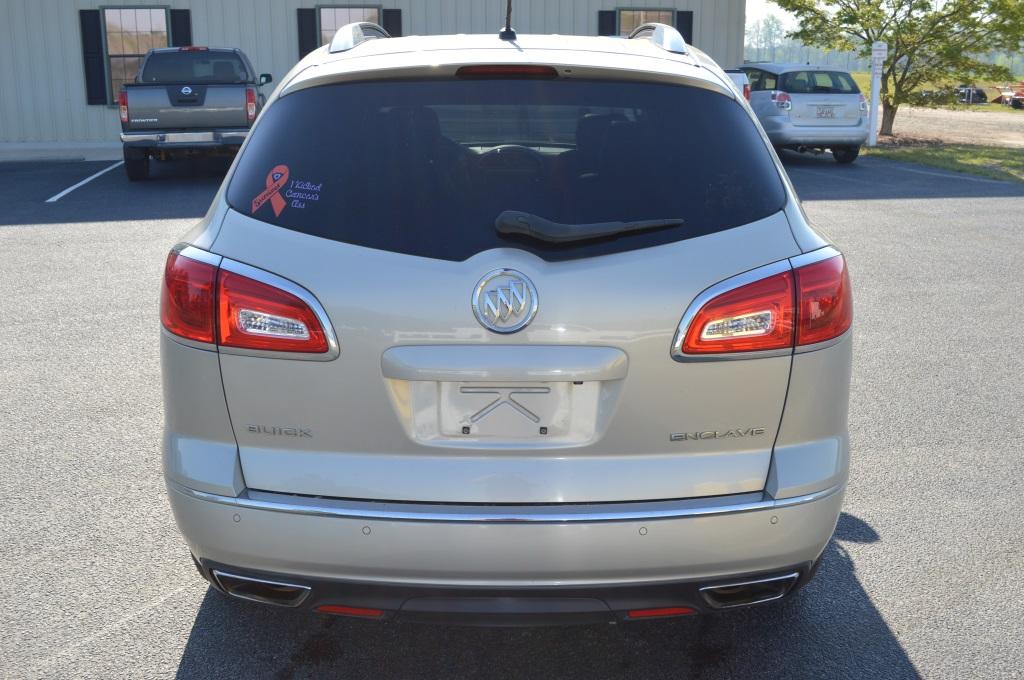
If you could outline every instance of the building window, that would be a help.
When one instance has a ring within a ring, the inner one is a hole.
[[[168,47],[167,12],[166,8],[108,8],[103,10],[106,41],[107,66],[112,98],[116,98],[123,83],[132,81],[136,76],[143,57],[149,49]]]
[[[318,13],[320,36],[320,45],[329,44],[338,28],[348,24],[358,22],[371,22],[380,25],[380,9],[376,7],[366,7],[342,6],[340,7],[320,7]]]
[[[619,35],[623,36],[627,36],[638,27],[644,24],[653,22],[665,24],[671,26],[675,26],[675,14],[674,10],[619,10],[618,18],[619,30]]]

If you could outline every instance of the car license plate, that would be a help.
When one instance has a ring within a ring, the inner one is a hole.
[[[817,105],[816,108],[816,117],[820,119],[834,119],[836,116],[835,106],[829,106]]]

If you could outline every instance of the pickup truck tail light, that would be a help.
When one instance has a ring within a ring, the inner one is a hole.
[[[776,350],[816,344],[839,337],[849,329],[852,323],[852,295],[848,273],[843,255],[836,255],[827,259],[769,276],[725,292],[706,302],[691,320],[679,349],[689,355],[714,354]]]
[[[161,294],[161,321],[168,332],[191,341],[225,347],[281,352],[324,353],[330,348],[327,336],[318,316],[305,301],[293,294],[269,284],[172,251],[167,257]]]
[[[750,99],[751,88],[749,83],[745,83],[743,86],[743,96],[748,102]]]
[[[256,94],[254,88],[248,87],[250,88],[246,88],[246,113],[248,122],[253,122],[256,117]]]
[[[118,96],[120,120],[123,123],[127,123],[129,119],[128,114],[128,104],[127,93],[125,90],[121,90]]]
[[[792,101],[791,97],[788,93],[777,91],[771,91],[771,101],[781,110],[788,111],[792,109]]]

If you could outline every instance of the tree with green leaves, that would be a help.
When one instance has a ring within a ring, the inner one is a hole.
[[[854,50],[863,56],[869,57],[873,41],[888,43],[889,55],[884,64],[881,83],[882,115],[881,134],[892,134],[893,123],[900,105],[913,100],[913,94],[925,83],[973,82],[978,79],[1008,80],[1012,77],[1007,67],[982,61],[984,54],[993,51],[1017,51],[1024,39],[1024,0],[773,0],[778,6],[794,14],[801,26],[789,35],[807,44],[835,50]]]

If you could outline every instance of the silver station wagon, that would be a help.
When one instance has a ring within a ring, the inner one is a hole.
[[[295,66],[270,98],[205,218],[168,256],[163,280],[161,341],[166,417],[164,463],[171,506],[201,575],[227,596],[338,615],[498,624],[616,621],[693,614],[782,599],[811,578],[838,519],[848,472],[847,406],[851,363],[852,298],[844,257],[808,225],[797,198],[754,115],[719,67],[667,25],[643,25],[628,39],[510,34],[392,38],[373,24],[353,24]]]

